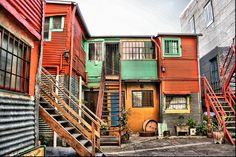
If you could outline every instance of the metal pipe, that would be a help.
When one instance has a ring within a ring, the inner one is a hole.
[[[39,137],[39,120],[38,122],[39,116],[39,107],[40,91],[40,87],[41,75],[42,61],[43,53],[44,37],[44,30],[45,14],[45,0],[42,0],[42,12],[41,33],[41,39],[40,43],[39,54],[38,67],[37,78],[35,88],[35,145],[38,145]]]

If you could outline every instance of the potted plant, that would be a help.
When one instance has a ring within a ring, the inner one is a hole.
[[[100,129],[101,131],[101,135],[107,135],[108,134],[107,129],[108,131],[110,127],[109,126],[106,121],[105,123],[104,121],[104,124],[102,124]]]
[[[201,136],[206,135],[207,135],[208,126],[207,125],[207,121],[206,120],[202,120],[204,121],[200,124],[198,126],[196,129],[197,134]]]
[[[122,134],[121,139],[122,143],[123,143],[129,140],[131,131],[129,129],[127,125],[127,114],[129,113],[127,113],[129,110],[126,111],[123,107],[122,112],[122,121],[121,119],[122,127]]]
[[[224,127],[222,123],[218,123],[218,125],[213,125],[213,139],[215,144],[220,143],[218,144],[222,144],[224,136]],[[227,116],[222,116],[222,119],[224,122],[227,121]]]
[[[189,128],[190,132],[190,135],[196,135],[196,122],[193,118],[189,118],[187,122],[187,126],[188,125],[190,129]]]

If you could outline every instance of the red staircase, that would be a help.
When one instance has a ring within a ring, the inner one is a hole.
[[[224,130],[225,138],[228,138],[230,142],[234,145],[235,143],[235,109],[236,105],[235,101],[236,96],[235,91],[235,63],[236,59],[235,58],[236,54],[235,47],[235,39],[234,37],[233,42],[229,48],[224,62],[221,70],[222,80],[222,93],[215,94],[208,81],[206,77],[202,77],[203,87],[204,91],[205,103],[207,108],[208,116],[208,124],[210,121],[210,109],[212,109],[216,116],[218,123],[218,124],[222,126]]]

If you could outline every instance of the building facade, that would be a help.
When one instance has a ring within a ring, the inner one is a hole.
[[[86,70],[88,73],[88,84],[85,93],[85,98],[90,108],[97,108],[102,87],[104,90],[103,101],[99,104],[103,106],[101,118],[106,121],[113,131],[121,124],[120,119],[124,118],[122,114],[118,114],[122,109],[126,111],[127,121],[127,126],[132,133],[136,133],[144,131],[143,126],[144,122],[148,120],[153,120],[159,123],[166,123],[172,135],[176,135],[174,126],[177,125],[177,120],[180,116],[184,116],[185,122],[191,117],[200,122],[201,110],[199,95],[199,83],[197,39],[197,34],[161,34],[155,37],[147,36],[132,36],[92,37],[88,39],[85,45],[86,57]],[[121,99],[116,98],[115,94],[120,92]],[[116,110],[120,101],[122,106]],[[114,135],[114,133],[110,133],[106,135]],[[121,88],[118,87],[119,81]]]
[[[206,76],[210,82],[215,92],[219,93],[222,89],[221,74],[221,69],[225,59],[228,49],[232,42],[232,40],[235,36],[235,1],[233,0],[219,1],[221,0],[205,0],[201,1],[197,0],[192,0],[180,16],[181,29],[183,33],[189,32],[202,33],[203,36],[199,37],[199,50],[201,59],[200,60],[200,64],[201,74]]]
[[[83,87],[86,82],[87,74],[85,71],[85,52],[83,49],[83,42],[89,34],[82,17],[77,4],[71,1],[63,1],[47,0],[45,8],[44,38],[44,50],[42,63],[42,67],[46,69],[53,77],[65,87],[74,95],[79,99],[83,99]],[[40,140],[44,143],[49,145],[53,145],[53,137],[54,139],[54,147],[57,143],[61,145],[62,144],[57,142],[55,133],[51,130],[49,126],[44,123],[42,119],[40,119]],[[61,91],[57,91],[57,93],[59,96]],[[62,99],[66,99],[63,96]]]
[[[36,102],[38,94],[37,90],[38,86],[36,82],[41,53],[42,53],[42,35],[43,3],[41,0],[34,0],[34,4],[27,1],[21,1],[1,0],[0,3],[0,156],[9,154],[16,155],[17,153],[31,148],[38,144],[38,106]]]

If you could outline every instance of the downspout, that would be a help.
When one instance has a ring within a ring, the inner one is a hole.
[[[39,113],[39,108],[40,92],[40,87],[41,77],[42,61],[43,53],[44,37],[44,29],[45,13],[45,0],[42,0],[42,13],[41,30],[41,39],[40,43],[39,52],[38,66],[36,82],[35,89],[35,146],[39,145]]]
[[[198,95],[199,103],[200,107],[199,105],[200,109],[200,113],[199,114],[203,113],[202,112],[202,100],[201,97],[202,99],[201,94],[201,90],[202,92],[201,87],[201,81],[200,66],[200,59],[199,55],[200,57],[199,50],[199,44],[198,40],[199,42],[198,38],[199,38],[197,35],[197,55],[198,69],[198,76],[199,80],[198,78],[199,84],[199,91]],[[200,118],[199,121],[200,122],[203,120]]]
[[[76,4],[74,4],[72,13],[71,22],[71,35],[70,50],[70,62],[69,77],[69,90],[71,93],[72,81],[72,73],[73,65],[73,61],[74,49],[73,51],[74,45],[74,22],[75,18]]]
[[[154,51],[157,53],[155,53],[156,57],[156,61],[158,61],[158,60],[159,59],[159,66],[158,68],[160,81],[163,80],[160,78],[161,74],[160,76],[161,71],[160,66],[162,65],[161,60],[161,56],[160,56],[161,50],[160,46],[159,45],[156,41],[157,40],[154,40],[153,36],[151,36],[151,40],[155,43],[155,45],[158,49],[158,51]],[[160,106],[159,110],[160,120],[159,120],[161,124],[163,122],[162,113],[162,103],[163,105],[162,98],[162,94],[161,96],[162,90],[162,81],[159,85],[159,106]],[[158,58],[158,55],[159,57],[159,58]]]

